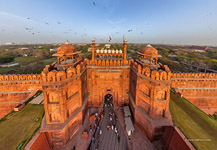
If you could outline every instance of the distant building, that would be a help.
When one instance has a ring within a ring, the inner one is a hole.
[[[9,42],[5,43],[5,45],[12,45],[16,44],[12,42]]]
[[[109,49],[111,46],[110,44],[105,44],[105,48]]]
[[[88,49],[88,52],[91,52],[92,50],[92,48],[90,46]]]
[[[195,52],[205,53],[205,50],[202,50],[196,49],[192,51]]]
[[[204,50],[208,50],[209,47],[207,46],[205,46]]]
[[[29,56],[27,54],[23,54],[24,58],[25,57]]]
[[[22,50],[28,50],[30,48],[22,47],[24,48],[19,48]]]
[[[50,52],[56,52],[57,50],[57,48],[52,48],[54,49],[50,49]]]

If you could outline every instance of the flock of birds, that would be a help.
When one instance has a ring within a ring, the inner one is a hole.
[[[33,27],[27,27],[24,29],[34,36],[36,34],[40,34],[40,32],[35,31]],[[69,29],[67,29],[69,30],[62,33],[67,34],[73,30]],[[210,26],[212,25],[208,26],[208,28],[211,32],[212,30],[212,26]],[[129,29],[125,32],[133,32],[133,29]],[[87,36],[86,32],[85,34],[82,34],[79,36],[83,37]],[[60,25],[63,24],[59,21],[55,22]],[[46,25],[50,25],[50,23],[46,22],[43,23]],[[96,4],[96,3],[94,2],[92,3],[95,8]],[[5,29],[1,29],[2,32],[5,32]],[[79,33],[75,32],[74,31],[74,35],[76,35]],[[115,34],[120,34],[120,32],[115,32]],[[31,20],[29,16],[28,18],[25,19],[30,20]],[[149,23],[146,23],[147,26],[149,26]],[[113,29],[117,28],[113,26],[112,29]],[[54,33],[50,31],[49,33],[52,34]],[[140,32],[141,36],[143,33],[144,32]],[[209,14],[207,16],[211,15],[213,14]],[[102,41],[103,41],[103,39],[99,39]],[[137,26],[136,31],[138,28]],[[106,7],[103,8],[106,9]],[[83,30],[86,31],[86,29]],[[54,34],[53,37],[55,37]],[[14,33],[16,33],[15,31]],[[110,38],[110,35],[109,36]]]
[[[34,36],[34,35],[39,34],[41,33],[37,31],[32,27],[25,27],[24,29],[28,32]],[[73,30],[69,29],[67,29],[69,30],[62,33],[67,34]],[[83,38],[87,36],[86,32],[85,34],[84,34],[79,35]],[[47,22],[43,22],[42,24],[49,25],[47,26],[51,25],[51,24]],[[55,37],[56,36],[52,33],[54,32],[48,31],[48,33],[53,34],[54,39]],[[128,29],[127,32],[131,32],[134,30],[132,29]],[[59,21],[55,22],[60,25],[63,24]],[[7,31],[5,29],[1,29],[2,33],[3,32]],[[28,20],[31,20],[31,18],[29,17],[25,18]],[[97,3],[93,2],[93,6],[96,6],[96,4]],[[75,32],[74,31],[74,35],[76,35],[79,33]],[[120,34],[120,32],[115,32],[115,34]],[[113,29],[117,28],[113,26],[112,29]],[[103,41],[102,37],[100,40]],[[84,30],[85,31],[86,31],[85,27]],[[106,7],[103,8],[106,9]],[[143,34],[142,31],[141,34]],[[110,39],[110,34],[109,37]],[[138,29],[137,27],[136,29]],[[14,33],[16,33],[15,31]],[[95,38],[96,40],[96,37]]]

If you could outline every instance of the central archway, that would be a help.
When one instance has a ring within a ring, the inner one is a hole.
[[[106,96],[105,94],[104,101],[105,104],[112,103],[113,105],[113,96],[111,94],[107,94]]]

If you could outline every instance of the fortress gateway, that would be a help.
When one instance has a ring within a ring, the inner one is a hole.
[[[95,40],[92,40],[92,60],[79,58],[79,53],[74,46],[67,42],[58,48],[57,54],[52,55],[57,57],[58,61],[50,65],[46,66],[40,75],[0,75],[0,101],[9,102],[13,99],[14,103],[5,103],[0,105],[3,116],[7,113],[25,98],[33,91],[39,90],[43,90],[45,114],[42,123],[40,131],[44,134],[49,144],[53,147],[58,147],[63,146],[68,143],[82,126],[84,119],[87,114],[88,108],[98,108],[103,107],[105,98],[109,93],[113,97],[112,102],[115,108],[125,105],[129,105],[133,115],[133,122],[151,141],[161,136],[165,127],[172,125],[169,109],[170,91],[171,86],[179,89],[182,94],[194,104],[205,111],[213,112],[217,110],[217,74],[211,74],[171,73],[169,67],[158,62],[159,55],[157,50],[149,44],[138,52],[139,60],[127,59],[127,41],[125,40],[123,44],[123,49],[113,50],[107,49],[95,50]]]
[[[47,136],[52,145],[63,145],[67,143],[80,128],[88,107],[103,107],[105,96],[110,93],[113,97],[113,101],[114,107],[122,106],[125,104],[130,104],[134,116],[135,122],[142,130],[152,140],[157,133],[161,131],[163,126],[170,126],[172,123],[169,117],[169,106],[171,77],[171,73],[168,67],[158,63],[158,58],[161,57],[155,49],[149,45],[143,48],[138,54],[140,58],[139,60],[127,60],[126,52],[127,50],[127,41],[124,41],[123,50],[95,50],[95,41],[92,39],[92,60],[84,59],[83,61],[78,55],[78,53],[73,45],[67,43],[59,47],[57,53],[53,55],[58,57],[58,62],[46,67],[41,73],[42,87],[44,96],[45,118],[43,121],[41,129]]]

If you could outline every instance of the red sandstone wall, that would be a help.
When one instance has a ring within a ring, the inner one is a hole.
[[[41,90],[42,89],[41,84],[41,76],[38,74],[29,74],[25,75],[0,75],[0,118],[4,116],[8,113],[13,110],[13,108],[19,104],[19,103],[23,103],[25,101],[34,94],[37,90]]]
[[[111,94],[113,97],[113,103],[117,106],[121,106],[126,103],[130,103],[128,101],[128,97],[127,92],[129,89],[129,77],[130,77],[129,73],[130,69],[128,68],[99,68],[95,67],[97,68],[88,68],[87,73],[87,88],[89,93],[90,91],[90,95],[88,101],[88,107],[98,107],[102,104],[104,103],[104,98],[106,94]]]
[[[43,132],[37,137],[38,136],[34,137],[33,138],[26,147],[25,149],[28,150],[51,150],[51,148],[48,141],[46,137],[46,134]],[[35,138],[37,139],[34,139]]]
[[[163,137],[164,148],[167,150],[195,150],[195,149],[188,140],[187,141],[185,137],[182,133],[177,127],[175,127],[169,126],[171,127],[166,127]]]
[[[172,76],[172,87],[177,89],[175,90],[178,91],[187,99],[196,106],[198,107],[205,112],[209,114],[214,114],[212,113],[217,112],[217,74],[215,73],[173,73]]]

